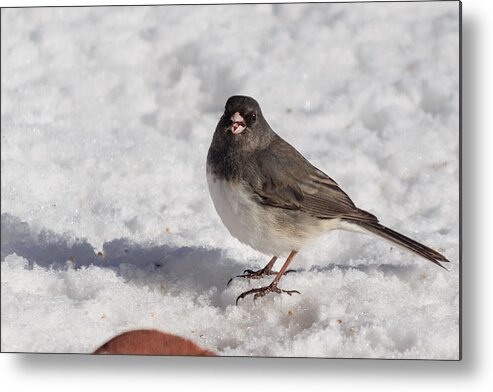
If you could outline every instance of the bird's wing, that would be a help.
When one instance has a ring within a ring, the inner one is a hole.
[[[336,182],[324,173],[312,165],[292,146],[280,139],[271,144],[268,150],[257,151],[247,165],[245,177],[258,201],[265,205],[286,209],[303,211],[321,219],[342,218],[354,221],[377,222],[377,218],[368,212],[358,209],[346,193],[342,191]]]

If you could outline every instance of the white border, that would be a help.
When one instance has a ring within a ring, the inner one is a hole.
[[[179,391],[184,390],[207,391],[243,391],[302,392],[322,389],[336,392],[357,391],[462,391],[486,391],[493,385],[492,368],[493,347],[492,342],[493,259],[490,244],[492,240],[493,171],[492,76],[493,72],[492,49],[493,37],[492,2],[488,0],[463,0],[463,100],[464,106],[463,139],[463,360],[458,362],[289,359],[201,358],[96,357],[76,355],[26,355],[0,354],[0,380],[4,390],[97,391]],[[151,4],[176,3],[207,3],[203,1],[105,1],[69,0],[47,1],[0,0],[0,6],[41,5]],[[228,1],[215,0],[215,4]]]

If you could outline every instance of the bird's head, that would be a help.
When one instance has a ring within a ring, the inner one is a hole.
[[[226,132],[230,132],[234,135],[238,135],[247,130],[254,128],[259,118],[262,114],[258,102],[253,98],[245,96],[231,96],[226,103],[224,113],[221,119],[224,123]]]
[[[272,130],[264,118],[258,102],[250,96],[231,96],[227,101],[223,114],[216,129],[216,133],[219,137],[233,145],[242,146],[248,150],[258,148],[269,140]]]

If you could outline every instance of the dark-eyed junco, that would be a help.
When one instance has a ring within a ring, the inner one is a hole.
[[[226,103],[224,112],[217,126],[208,152],[207,163],[207,178],[209,190],[216,210],[230,233],[240,241],[265,254],[273,256],[269,263],[259,271],[246,270],[240,277],[255,278],[275,274],[275,278],[269,286],[252,289],[241,294],[235,301],[254,293],[254,300],[270,292],[291,294],[299,291],[278,289],[278,282],[299,250],[323,234],[334,229],[350,230],[378,236],[417,254],[442,267],[441,262],[449,262],[444,256],[432,249],[382,225],[374,215],[358,208],[334,180],[315,167],[294,148],[274,132],[265,119],[256,100],[246,96],[232,96]],[[273,273],[272,268],[279,255],[290,254],[278,273]]]

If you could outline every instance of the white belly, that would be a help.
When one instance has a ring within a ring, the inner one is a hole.
[[[209,190],[216,210],[222,221],[232,235],[240,241],[265,254],[279,256],[288,253],[292,250],[298,250],[309,243],[328,230],[339,228],[339,220],[321,220],[296,211],[283,210],[279,208],[265,207],[252,199],[244,186],[239,183],[217,179],[207,170],[207,178]]]

